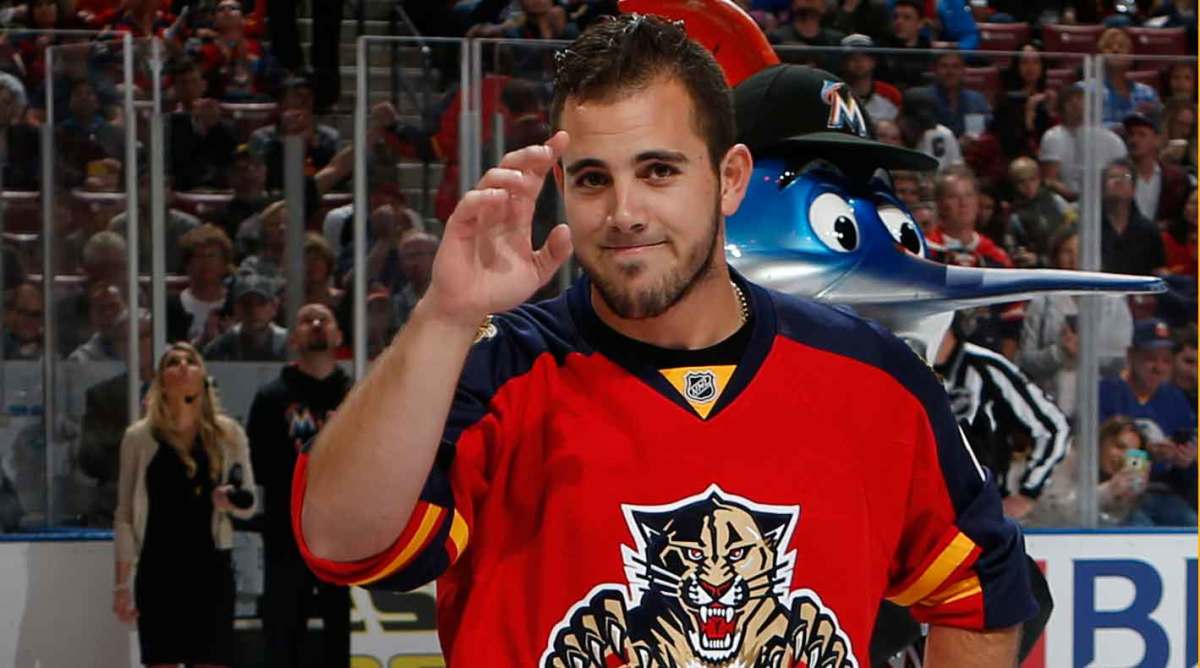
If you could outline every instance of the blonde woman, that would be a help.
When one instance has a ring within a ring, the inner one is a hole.
[[[214,388],[209,383],[202,357],[189,343],[172,343],[161,359],[147,395],[147,416],[128,428],[121,444],[117,507],[114,520],[116,567],[113,610],[124,623],[137,622],[142,664],[149,666],[189,665],[197,668],[232,665],[234,585],[231,562],[232,530],[230,515],[246,519],[254,513],[254,482],[245,434],[237,422],[222,413]]]

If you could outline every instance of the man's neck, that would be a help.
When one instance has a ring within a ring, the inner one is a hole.
[[[624,336],[659,347],[674,349],[702,349],[719,343],[735,333],[742,326],[742,311],[738,297],[731,285],[727,267],[722,262],[710,269],[706,278],[702,278],[683,299],[658,316],[642,319],[625,319],[612,312],[593,286],[591,300],[594,309],[601,321]]]
[[[866,76],[853,80],[847,79],[854,94],[858,97],[864,100],[870,98],[873,92],[873,81],[871,76]]]
[[[241,202],[256,203],[260,200],[265,199],[267,195],[265,189],[260,188],[256,189],[246,188],[244,189],[235,190],[234,199]]]
[[[793,21],[792,26],[796,33],[800,36],[806,39],[812,39],[816,37],[820,34],[820,26],[819,22]]]
[[[297,368],[306,375],[319,380],[323,380],[333,373],[337,366],[336,360],[331,352],[328,351],[319,353],[309,352],[300,356],[296,363]]]
[[[192,281],[189,290],[193,297],[199,301],[208,302],[215,302],[224,299],[225,293],[224,285],[220,282],[206,282]]]
[[[975,231],[967,227],[952,230],[943,226],[942,231],[944,236],[952,238],[967,246],[975,240]]]
[[[1131,217],[1131,204],[1128,202],[1121,202],[1110,205],[1108,212],[1108,216],[1109,222],[1113,229],[1119,233],[1123,232],[1129,225]]]
[[[1126,370],[1122,375],[1135,397],[1140,403],[1144,403],[1150,400],[1158,389],[1158,385],[1152,385],[1144,383],[1135,378]]]
[[[253,348],[260,348],[264,347],[270,338],[272,332],[269,322],[266,326],[260,329],[255,329],[247,328],[244,323],[240,333],[244,342],[249,346]]]
[[[1148,154],[1135,159],[1135,170],[1138,176],[1144,179],[1148,179],[1153,176],[1158,166],[1157,156],[1152,153]]]

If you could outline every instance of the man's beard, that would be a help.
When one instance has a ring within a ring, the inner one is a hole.
[[[324,336],[313,336],[309,341],[306,347],[307,352],[325,352],[330,349],[329,340]]]
[[[710,269],[712,256],[716,248],[721,214],[718,200],[713,210],[707,239],[703,239],[689,248],[683,258],[682,266],[660,278],[657,284],[636,293],[622,284],[621,276],[611,277],[604,275],[579,255],[580,264],[606,306],[619,317],[632,320],[652,318],[661,315],[683,299],[704,277]],[[635,261],[623,267],[618,267],[615,272],[631,279],[648,269],[643,261]]]

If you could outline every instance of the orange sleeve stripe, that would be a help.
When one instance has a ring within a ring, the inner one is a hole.
[[[424,502],[420,502],[414,512],[404,532],[389,552],[393,552],[394,556],[383,564],[382,568],[371,574],[351,583],[360,586],[380,580],[404,567],[430,543],[447,512],[444,508]]]
[[[469,528],[464,518],[455,510],[453,513],[449,534],[446,541],[445,548],[451,565],[455,563],[466,547],[469,540]]]
[[[949,604],[982,592],[981,584],[977,576],[973,575],[949,585],[920,601],[919,605],[930,607]]]
[[[933,561],[921,573],[914,581],[897,594],[889,597],[888,600],[898,605],[907,607],[921,601],[934,592],[977,550],[977,545],[961,532],[956,532],[953,537],[944,547]]]

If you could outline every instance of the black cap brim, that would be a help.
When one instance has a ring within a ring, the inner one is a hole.
[[[777,155],[800,154],[807,158],[821,158],[829,161],[846,171],[858,171],[868,167],[871,171],[877,168],[919,171],[935,171],[939,165],[938,160],[924,153],[841,132],[815,132],[784,139],[756,149],[756,155]]]

